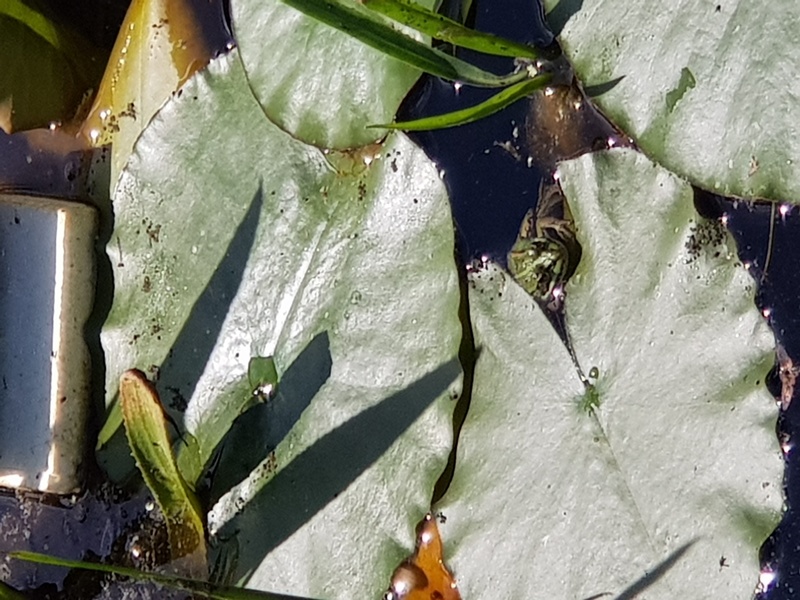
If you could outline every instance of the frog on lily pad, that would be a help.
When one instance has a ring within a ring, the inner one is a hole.
[[[557,183],[547,183],[543,181],[540,187],[539,201],[536,209],[530,209],[523,218],[517,239],[507,256],[507,264],[512,277],[542,306],[557,312],[561,307],[563,296],[563,285],[574,272],[581,257],[581,249],[576,237],[572,216],[562,191]]]
[[[594,411],[600,405],[600,395],[594,383],[600,375],[597,368],[591,368],[589,378],[584,374],[570,341],[563,314],[564,284],[573,275],[580,260],[582,251],[576,235],[573,219],[565,197],[557,183],[547,183],[543,181],[540,187],[539,201],[536,209],[530,209],[523,219],[517,239],[507,256],[507,266],[513,278],[537,303],[543,310],[563,341],[571,357],[577,373],[585,388],[584,394],[578,405],[586,412]]]

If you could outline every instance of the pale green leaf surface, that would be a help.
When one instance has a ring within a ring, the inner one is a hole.
[[[759,578],[758,548],[780,519],[783,464],[774,431],[777,409],[763,382],[774,358],[772,336],[754,304],[753,281],[737,259],[734,244],[726,235],[692,255],[685,246],[697,224],[690,186],[633,151],[619,150],[584,157],[562,164],[560,173],[583,249],[583,259],[567,288],[567,320],[575,351],[585,371],[597,367],[600,405],[594,414],[579,409],[583,388],[564,346],[539,308],[509,276],[493,266],[472,276],[470,295],[475,340],[483,349],[476,366],[472,404],[461,435],[454,482],[438,507],[447,518],[442,527],[448,563],[454,569],[463,598],[585,598],[607,592],[615,597],[661,566],[666,572],[640,596],[652,600],[750,598]]]
[[[719,3],[691,0],[668,3],[627,3],[590,0],[580,3],[563,0],[545,0],[551,26],[564,29],[558,39],[585,86],[601,85],[622,78],[616,86],[593,99],[605,113],[626,131],[647,154],[667,168],[702,187],[723,194],[798,202],[800,195],[797,158],[800,152],[800,80],[794,75],[800,57],[796,24],[800,18],[800,4],[792,2],[763,4],[740,0]]]
[[[279,0],[236,0],[231,3],[232,21],[250,83],[269,118],[296,137],[320,147],[333,148],[347,148],[363,145],[379,139],[385,132],[366,129],[368,123],[390,123],[400,103],[419,76],[420,71],[384,54],[345,34],[302,14]],[[425,2],[429,9],[434,2]]]
[[[252,587],[312,597],[343,598],[379,596],[399,559],[413,547],[414,523],[427,509],[433,484],[447,457],[451,440],[452,387],[460,369],[450,361],[457,353],[461,330],[457,315],[458,286],[453,254],[453,230],[445,189],[432,162],[403,135],[392,135],[385,144],[335,158],[290,137],[266,119],[250,94],[237,52],[214,61],[163,108],[143,133],[121,178],[114,201],[115,230],[107,250],[114,270],[115,296],[102,336],[106,356],[108,401],[112,401],[120,371],[160,365],[159,391],[166,406],[181,398],[189,403],[184,415],[172,411],[193,436],[191,450],[179,443],[179,466],[188,482],[196,480],[211,451],[243,409],[254,404],[247,371],[252,356],[273,356],[281,377],[279,395],[268,403],[265,433],[281,444],[255,470],[244,486],[256,493],[266,476],[300,464],[303,450],[329,449],[315,464],[339,480],[297,476],[300,498],[279,524],[287,541],[281,544],[279,527],[264,525],[278,512],[246,509],[236,538],[242,546],[237,577],[258,569]],[[389,399],[395,421],[408,421],[407,430],[352,429],[362,415]],[[375,448],[379,441],[387,446],[359,471],[340,476],[364,448]],[[235,520],[223,498],[212,526]],[[352,436],[322,438],[348,424]],[[236,509],[250,500],[242,491]],[[342,577],[358,565],[357,575]],[[277,546],[265,563],[263,555]],[[359,544],[349,543],[357,531]]]

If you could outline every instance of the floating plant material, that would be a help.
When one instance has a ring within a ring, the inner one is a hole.
[[[206,555],[203,513],[195,496],[178,471],[167,430],[164,412],[156,390],[141,371],[129,370],[122,374],[120,381],[120,402],[125,428],[132,454],[145,482],[155,498],[166,520],[172,559],[177,559],[191,555],[196,555],[197,567],[205,568]]]
[[[434,514],[428,513],[417,527],[417,539],[415,552],[394,571],[390,588],[384,596],[385,600],[461,600],[455,580],[443,561],[443,545]]]
[[[274,397],[277,392],[278,378],[274,357],[270,356],[266,357],[255,356],[250,359],[248,366],[248,381],[253,391],[253,396],[262,401],[266,401]]]
[[[795,389],[797,376],[800,374],[800,367],[794,365],[792,359],[788,354],[783,346],[779,344],[777,347],[777,356],[779,364],[779,376],[781,383],[780,405],[782,410],[787,410],[791,404]]]

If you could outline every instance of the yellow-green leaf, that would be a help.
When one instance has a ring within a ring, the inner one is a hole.
[[[175,559],[200,551],[205,559],[204,519],[197,500],[179,473],[175,462],[162,405],[155,389],[142,372],[137,370],[128,370],[120,377],[120,404],[126,432],[131,450],[144,480],[163,512],[167,524],[171,555]]]

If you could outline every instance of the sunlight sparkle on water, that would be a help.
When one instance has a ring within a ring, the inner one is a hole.
[[[770,588],[776,581],[778,577],[777,572],[767,567],[763,569],[760,573],[759,578],[759,582],[757,588],[757,592],[762,593],[766,593]]]
[[[785,457],[789,455],[793,448],[793,443],[790,436],[787,434],[783,434],[779,438],[781,449]],[[777,403],[780,404],[780,402]]]

